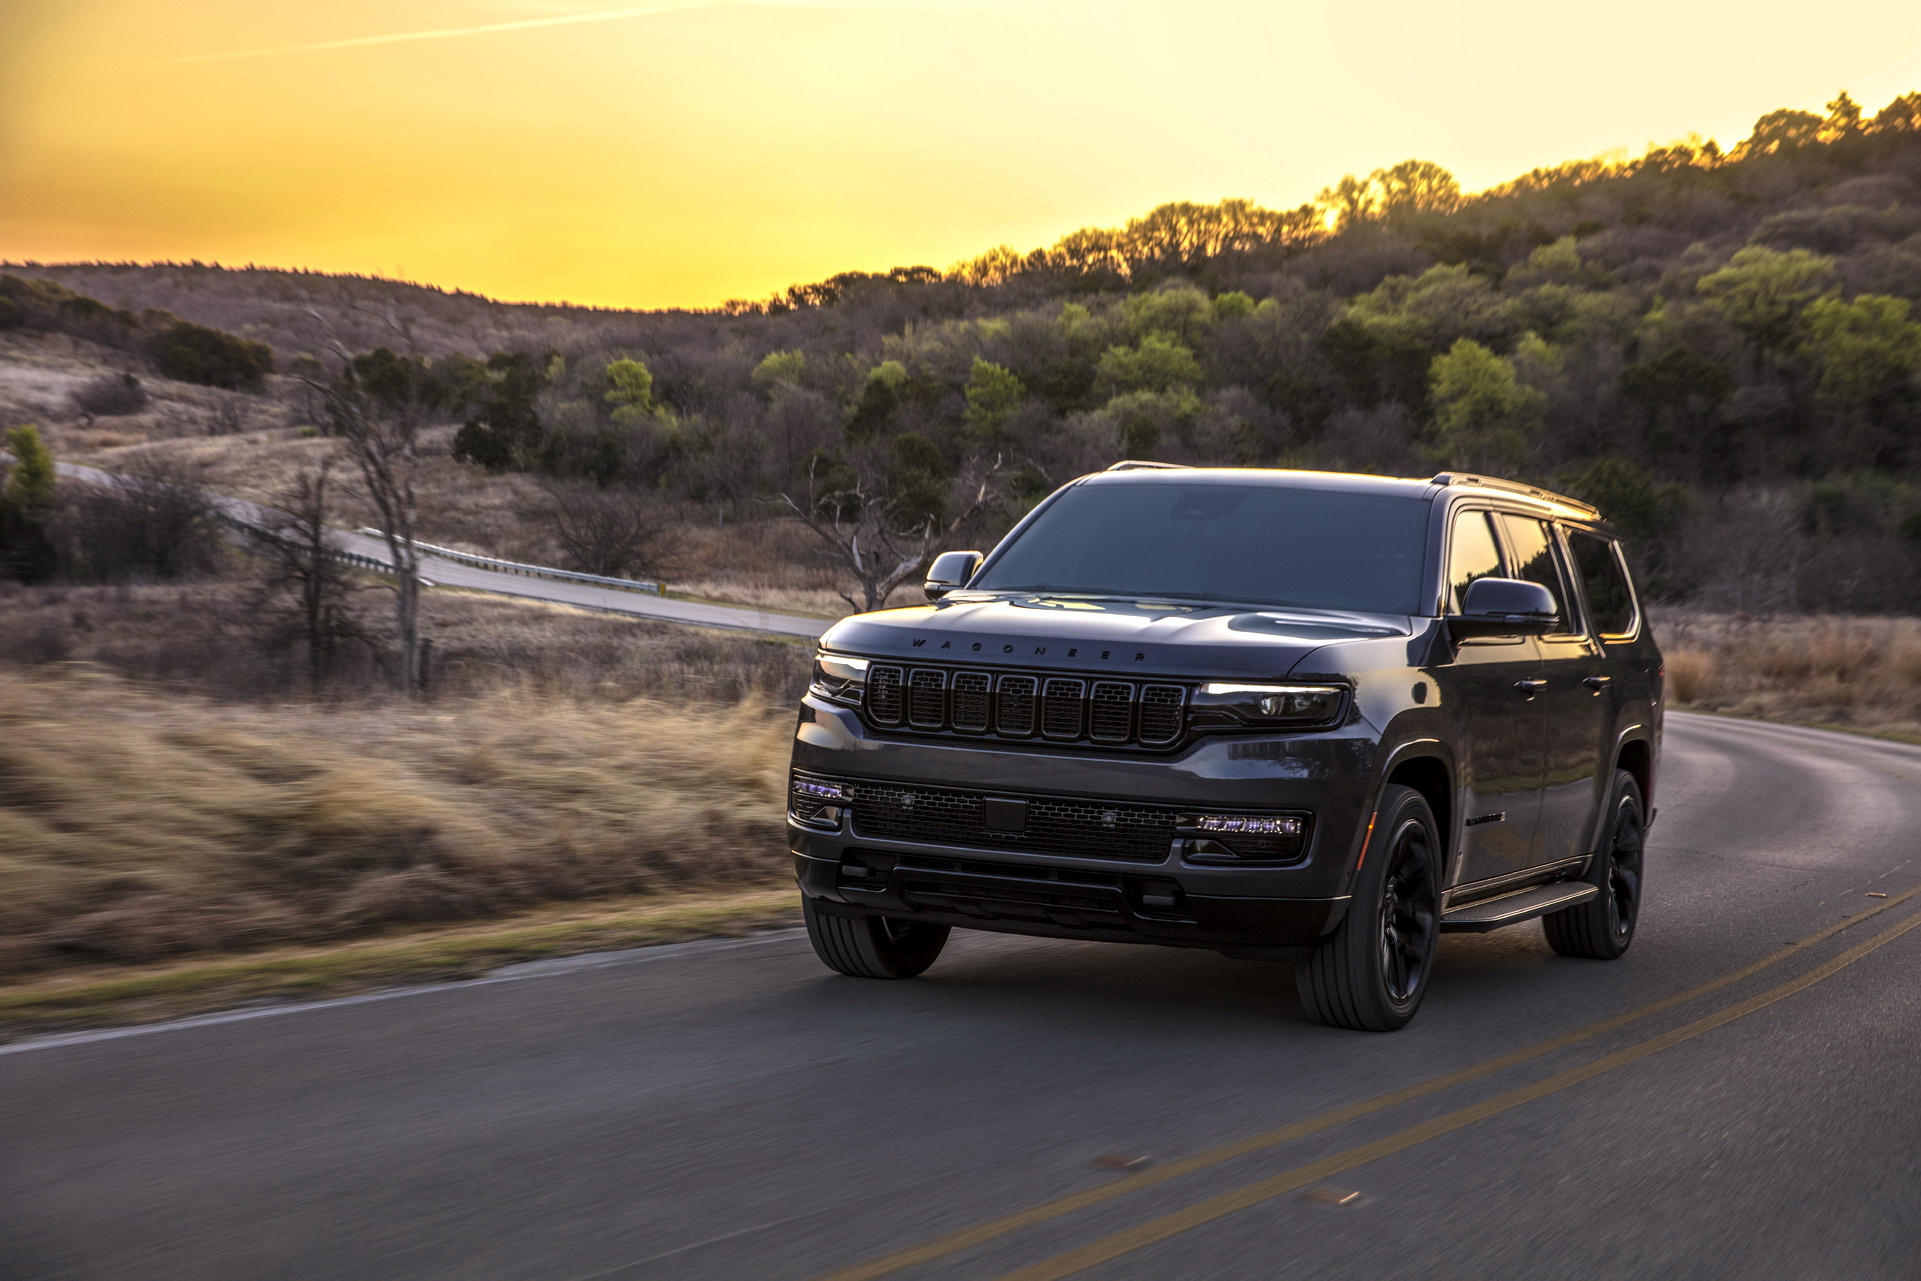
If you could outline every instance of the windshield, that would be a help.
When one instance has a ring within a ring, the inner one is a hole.
[[[1424,498],[1251,484],[1156,481],[1148,483],[1079,485],[1056,497],[969,587],[973,589],[1190,599],[1397,614],[1418,613],[1428,505]]]

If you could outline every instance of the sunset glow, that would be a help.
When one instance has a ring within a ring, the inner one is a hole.
[[[1765,111],[1787,106],[1818,110],[1843,87],[1870,109],[1921,84],[1921,8],[1909,3],[1625,5],[1605,11],[1508,3],[1422,4],[947,2],[598,4],[577,0],[343,0],[321,8],[218,0],[24,0],[0,13],[0,259],[194,259],[392,275],[509,298],[631,306],[708,306],[848,270],[921,263],[942,267],[1002,242],[1029,249],[1082,225],[1116,223],[1166,201],[1244,196],[1277,208],[1301,204],[1338,177],[1418,155],[1452,169],[1470,191],[1539,165],[1703,133],[1732,143]]]

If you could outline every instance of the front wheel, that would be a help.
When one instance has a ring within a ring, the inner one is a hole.
[[[1645,825],[1642,795],[1632,774],[1617,770],[1610,794],[1608,826],[1601,847],[1591,862],[1586,880],[1600,889],[1596,898],[1542,917],[1546,940],[1556,953],[1566,956],[1593,959],[1615,959],[1625,953],[1633,939],[1642,895]]]
[[[831,969],[848,976],[884,979],[905,979],[920,975],[938,958],[950,934],[949,926],[874,916],[860,917],[835,916],[820,908],[812,896],[803,896],[804,917],[808,935],[818,958]]]
[[[1423,998],[1434,962],[1439,932],[1440,845],[1437,826],[1425,799],[1411,788],[1393,784],[1384,790],[1374,832],[1357,875],[1349,908],[1336,930],[1296,967],[1297,988],[1309,1014],[1321,1023],[1357,1030],[1394,1031],[1410,1021]]]

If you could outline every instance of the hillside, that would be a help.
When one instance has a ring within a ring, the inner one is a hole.
[[[429,527],[505,551],[539,542],[518,504],[482,498],[564,480],[642,492],[723,527],[772,515],[783,492],[881,512],[897,528],[951,515],[969,478],[999,459],[998,501],[955,537],[986,541],[1053,484],[1122,456],[1414,473],[1460,465],[1553,483],[1597,500],[1629,534],[1658,593],[1715,608],[1908,612],[1921,592],[1921,457],[1913,433],[1921,388],[1921,94],[1869,114],[1842,95],[1823,112],[1770,112],[1741,144],[1681,143],[1627,162],[1576,161],[1468,196],[1439,168],[1417,161],[1332,184],[1315,206],[1275,212],[1241,202],[1164,206],[1118,229],[1084,229],[1031,254],[999,249],[956,267],[847,275],[711,312],[641,313],[511,305],[389,281],[195,265],[12,267],[129,311],[155,307],[273,345],[280,369],[334,377],[331,339],[352,350],[386,345],[415,355],[464,398],[445,412]],[[186,409],[91,425],[23,387],[44,376],[50,340],[15,334],[38,354],[0,365],[0,413],[35,413],[72,453],[165,449],[196,456],[236,488],[326,448],[302,385],[279,375],[245,398],[246,428],[215,442]],[[792,524],[770,544],[782,555],[823,566]]]

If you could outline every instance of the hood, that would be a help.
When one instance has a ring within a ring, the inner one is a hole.
[[[1114,598],[957,592],[936,603],[853,616],[836,624],[821,638],[823,647],[863,656],[1014,667],[1200,677],[1278,678],[1286,675],[1308,654],[1330,646],[1411,636],[1410,619],[1400,616]],[[1339,665],[1336,654],[1323,654],[1315,663],[1322,672]]]

